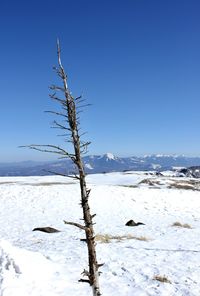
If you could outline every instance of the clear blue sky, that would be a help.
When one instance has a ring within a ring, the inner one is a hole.
[[[82,94],[92,106],[86,110],[82,117],[83,128],[88,132],[87,137],[92,143],[89,150],[90,154],[101,154],[108,151],[121,156],[125,156],[156,153],[173,153],[193,155],[200,155],[200,16],[200,0],[106,0],[99,1],[93,0],[9,1],[3,0],[0,5],[0,36],[1,40],[0,53],[0,127],[1,135],[0,162],[34,159],[34,160],[49,159],[49,155],[16,147],[27,144],[65,144],[61,138],[56,136],[56,131],[50,128],[53,117],[43,112],[54,108],[54,104],[48,97],[49,91],[48,86],[58,81],[51,67],[57,64],[56,49],[56,37],[60,38],[62,50],[62,60],[69,77],[69,86],[74,95]]]

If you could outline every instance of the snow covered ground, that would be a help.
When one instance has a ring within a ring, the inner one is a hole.
[[[174,178],[170,176],[153,176],[143,172],[128,172],[123,173],[88,175],[88,185],[91,189],[90,201],[92,212],[98,214],[95,218],[95,230],[98,238],[97,249],[98,261],[105,264],[101,269],[102,273],[100,277],[101,291],[104,296],[110,295],[121,296],[145,296],[149,295],[178,296],[200,296],[200,198],[199,183],[185,178]],[[85,236],[82,231],[75,227],[63,224],[63,220],[79,222],[82,214],[79,204],[80,200],[78,183],[69,178],[54,176],[46,177],[0,177],[0,184],[0,292],[0,296],[58,296],[80,296],[87,296],[92,294],[88,284],[78,282],[84,269],[87,269],[87,251],[85,243],[79,240]],[[36,231],[31,231],[34,227],[50,226],[58,229],[62,232],[49,234]],[[145,223],[137,227],[128,227],[124,224],[131,219]],[[178,226],[172,226],[175,222],[179,222]]]

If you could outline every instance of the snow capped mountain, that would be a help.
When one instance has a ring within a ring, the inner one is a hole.
[[[118,159],[111,153],[107,153],[102,157],[106,159],[106,161],[114,160]]]
[[[93,170],[93,168],[89,163],[85,163],[85,168],[90,169],[88,170]]]
[[[152,166],[153,170],[158,170],[162,167],[158,164],[153,164],[152,162]]]
[[[85,156],[83,159],[86,171],[88,174],[95,173],[102,173],[133,170],[137,171],[152,170],[158,171],[171,170],[175,167],[181,167],[188,168],[194,166],[200,166],[200,157],[188,157],[181,155],[180,156],[176,155],[146,155],[142,157],[133,156],[131,157],[117,157],[111,153],[107,153],[103,155],[95,155]],[[3,164],[0,163],[0,176],[21,176],[48,175],[50,171],[52,174],[58,173],[65,174],[71,174],[75,173],[74,164],[68,159],[64,160],[49,162],[26,162]]]

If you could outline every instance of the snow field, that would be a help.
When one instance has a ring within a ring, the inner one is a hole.
[[[97,242],[97,252],[99,263],[104,263],[100,280],[102,294],[120,296],[164,295],[196,296],[200,295],[200,229],[200,214],[198,209],[200,205],[200,196],[199,191],[170,189],[154,189],[147,186],[129,187],[138,183],[145,178],[143,173],[123,174],[119,173],[92,175],[88,176],[88,185],[91,189],[90,201],[92,213],[96,213],[95,222],[95,234],[107,235],[111,236],[110,243]],[[85,243],[79,240],[84,237],[84,233],[75,227],[68,225],[64,225],[63,220],[81,223],[82,212],[80,206],[79,185],[71,179],[53,176],[51,177],[42,177],[0,178],[0,200],[1,204],[0,227],[0,263],[0,295],[4,296],[25,295],[39,296],[54,295],[68,295],[72,296],[81,295],[85,296],[92,294],[88,284],[77,282],[81,277],[81,272],[87,268],[87,251]],[[34,227],[51,226],[62,231],[54,234],[48,234],[40,232],[31,232]],[[145,223],[145,225],[136,227],[128,227],[124,224],[131,219]],[[154,280],[155,275],[166,276],[172,283],[164,283]],[[171,226],[176,221],[190,224],[191,229]],[[133,237],[130,239],[120,239],[120,236]],[[119,239],[111,238],[118,235]]]

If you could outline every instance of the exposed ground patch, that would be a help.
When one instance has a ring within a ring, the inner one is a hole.
[[[147,241],[145,242],[150,241],[150,239],[144,236],[140,236],[126,235],[117,236],[119,235],[114,236],[116,235],[104,234],[97,234],[95,237],[96,241],[97,241],[101,243],[111,243],[113,241],[119,242],[127,240],[132,240]]]

